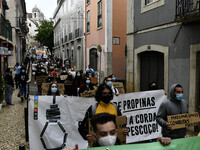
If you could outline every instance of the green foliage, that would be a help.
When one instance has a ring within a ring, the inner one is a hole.
[[[36,40],[40,42],[43,46],[47,46],[48,48],[51,52],[52,54],[53,42],[53,38],[54,40],[53,35],[54,35],[53,32],[53,22],[52,20],[48,21],[50,20],[44,20],[40,22],[42,23],[41,24],[36,31],[38,32],[35,37]]]
[[[0,75],[0,103],[3,103],[3,101],[5,97],[5,85],[4,80],[2,75]]]

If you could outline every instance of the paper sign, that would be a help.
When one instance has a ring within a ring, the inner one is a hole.
[[[124,94],[125,92],[124,87],[122,82],[113,82],[114,89],[115,88],[117,88],[120,94]]]
[[[45,83],[47,78],[49,77],[47,76],[37,76],[36,79],[37,85],[42,85],[42,83]]]
[[[96,77],[90,77],[91,83],[96,84],[98,83],[98,78]]]
[[[169,123],[172,124],[172,129],[176,129],[185,128],[191,126],[195,126],[199,124],[200,124],[200,121],[198,112],[193,112],[195,113],[191,113],[183,114],[173,115],[167,116],[168,120]]]
[[[81,97],[94,97],[96,93],[96,90],[93,90],[89,91],[81,93],[80,94]]]
[[[60,75],[60,80],[62,80],[62,81],[67,79],[68,75]]]

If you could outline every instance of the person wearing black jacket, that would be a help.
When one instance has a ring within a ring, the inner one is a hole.
[[[82,85],[79,91],[79,95],[80,97],[80,93],[87,92],[91,90],[94,90],[94,86],[93,88],[91,81],[89,77],[86,77],[85,81],[83,85],[83,87]]]
[[[19,80],[20,88],[21,98],[21,102],[23,102],[26,96],[26,86],[27,82],[29,79],[28,75],[27,75],[25,67],[22,67],[21,69],[21,73],[19,75]]]
[[[12,102],[12,96],[14,88],[14,83],[13,79],[12,74],[9,68],[6,70],[5,76],[4,74],[5,88],[5,100],[7,105],[13,105]]]

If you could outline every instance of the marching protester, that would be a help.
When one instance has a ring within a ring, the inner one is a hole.
[[[22,67],[21,69],[21,73],[19,75],[19,80],[20,88],[21,98],[21,102],[23,102],[26,97],[26,86],[27,82],[29,79],[28,75],[27,75],[25,67]]]
[[[113,98],[113,92],[111,88],[107,85],[105,84],[101,84],[98,88],[96,92],[95,98],[97,102],[89,107],[86,112],[83,121],[79,122],[79,129],[78,127],[79,132],[83,138],[84,139],[89,141],[92,140],[92,135],[89,135],[88,126],[88,122],[89,118],[91,118],[96,114],[103,113],[107,113],[112,114],[116,116],[121,116],[121,113],[116,104],[110,102]]]
[[[87,93],[89,91],[94,90],[94,86],[93,88],[91,81],[89,77],[86,77],[85,80],[84,84],[82,85],[79,91],[79,95],[80,97],[80,93],[86,92]]]
[[[158,90],[158,86],[156,82],[154,81],[152,81],[149,85],[149,90]]]
[[[119,139],[117,137],[117,133],[116,120],[116,116],[108,113],[102,113],[98,114],[95,114],[91,120],[91,124],[94,132],[93,135],[94,139],[95,137],[96,142],[93,143],[93,147],[106,146],[121,145],[121,143]],[[171,143],[171,139],[167,137],[161,137],[163,138],[158,138],[158,142],[159,140],[161,144],[165,146],[165,145],[169,145]]]
[[[76,75],[73,81],[73,91],[74,95],[73,93],[74,96],[78,96],[78,94],[79,90],[82,85],[83,81],[82,75],[80,71],[78,71],[77,70]]]
[[[168,122],[167,121],[167,116],[172,115],[174,115],[188,113],[188,106],[187,102],[183,99],[183,87],[179,84],[173,84],[171,87],[170,92],[170,96],[169,100],[165,101],[161,104],[157,113],[156,121],[162,128],[162,133],[163,137],[170,137],[171,139],[184,138],[186,134],[186,128],[172,130],[172,125]]]
[[[109,86],[110,86],[112,90],[114,95],[118,96],[119,94],[119,93],[118,89],[113,86],[112,81],[113,81],[111,76],[109,76],[105,78],[105,83]]]
[[[5,100],[7,105],[13,105],[12,102],[12,96],[14,88],[14,83],[12,75],[12,73],[9,68],[5,70],[7,71],[6,72],[4,76],[5,86]]]
[[[85,74],[90,73],[94,74],[95,72],[93,68],[92,69],[91,64],[90,66],[89,64],[87,69],[86,67]]]
[[[14,71],[16,71],[15,78],[14,76],[16,88],[16,90],[19,86],[19,75],[21,71],[21,67],[18,62],[17,64],[16,62],[15,68],[14,66]]]
[[[49,87],[48,94],[46,95],[52,95],[59,96],[60,94],[58,89],[58,85],[55,83],[51,83]]]

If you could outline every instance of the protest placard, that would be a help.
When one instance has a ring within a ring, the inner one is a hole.
[[[60,75],[60,80],[62,80],[62,81],[67,79],[68,75]]]
[[[50,83],[42,83],[42,95],[47,95],[49,90]]]
[[[94,97],[96,93],[96,90],[92,90],[88,91],[81,93],[80,94],[81,97]]]
[[[117,88],[120,94],[125,94],[125,92],[124,87],[122,82],[113,82],[114,89],[115,88]]]
[[[98,78],[96,77],[90,77],[91,83],[96,84],[98,83]]]
[[[45,83],[47,78],[49,77],[47,76],[37,76],[36,79],[37,85],[42,85],[42,83]]]
[[[189,113],[183,114],[173,115],[167,116],[168,120],[168,121],[172,126],[173,131],[174,129],[187,128],[185,127],[195,126],[200,124],[200,121],[198,112],[192,112],[194,113]]]

